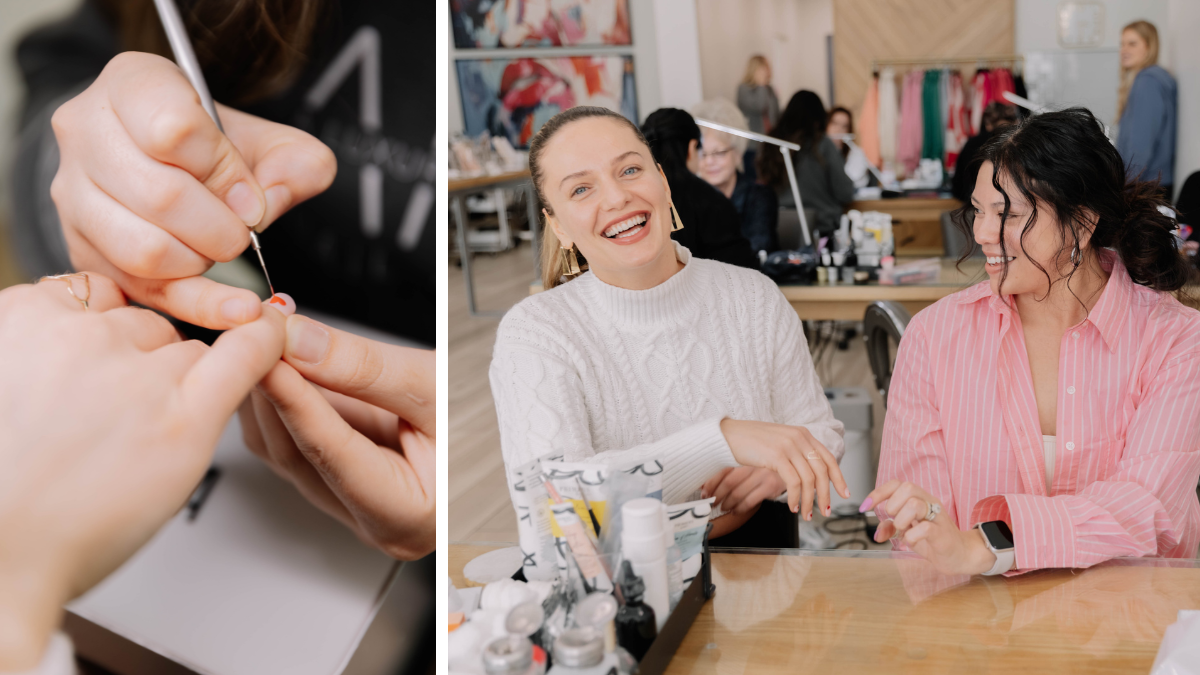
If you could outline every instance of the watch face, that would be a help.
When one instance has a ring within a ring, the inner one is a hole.
[[[983,522],[980,526],[983,533],[993,548],[997,550],[1004,550],[1013,549],[1014,545],[1012,533],[1008,525],[1002,521]]]

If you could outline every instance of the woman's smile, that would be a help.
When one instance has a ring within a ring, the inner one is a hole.
[[[622,216],[610,223],[601,234],[604,238],[617,245],[630,245],[645,239],[650,230],[650,221],[648,212],[642,211],[630,215]]]

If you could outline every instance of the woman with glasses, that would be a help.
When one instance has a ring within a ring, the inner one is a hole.
[[[745,170],[743,158],[748,142],[746,138],[708,128],[701,127],[702,147],[699,153],[699,176],[732,201],[741,219],[741,233],[749,241],[753,251],[770,253],[778,249],[777,223],[778,219],[778,200],[772,189],[757,183]],[[717,98],[700,103],[691,110],[693,117],[748,131],[746,118],[734,104],[725,99]]]

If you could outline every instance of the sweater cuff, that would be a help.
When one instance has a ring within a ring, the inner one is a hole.
[[[723,418],[714,418],[700,422],[671,435],[669,444],[664,443],[660,459],[664,466],[663,499],[668,505],[689,501],[708,479],[723,468],[738,466],[720,426]]]

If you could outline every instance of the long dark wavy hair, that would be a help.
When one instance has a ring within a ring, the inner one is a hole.
[[[702,140],[701,132],[693,117],[686,111],[674,108],[661,108],[651,113],[641,125],[641,130],[656,160],[662,167],[663,171],[672,187],[678,186],[688,172],[687,159],[691,140],[697,141],[697,148]]]
[[[1019,239],[1024,253],[1024,240],[1037,221],[1039,207],[1051,209],[1060,229],[1063,243],[1055,258],[1056,264],[1072,268],[1062,280],[1056,280],[1034,260],[1051,285],[1060,281],[1068,282],[1078,267],[1103,248],[1115,250],[1134,282],[1161,292],[1179,292],[1192,277],[1193,271],[1178,248],[1174,220],[1158,210],[1167,205],[1157,181],[1126,180],[1125,166],[1119,154],[1105,134],[1101,122],[1087,109],[1078,107],[1040,114],[1001,130],[980,150],[978,162],[990,161],[994,166],[992,185],[1005,197],[1000,236],[1002,255],[1008,256],[1003,231],[1011,206],[1010,194],[1002,186],[1002,179],[1030,205],[1031,213]],[[954,213],[954,222],[969,240],[973,242],[973,207],[968,203]],[[1089,246],[1080,249],[1081,238],[1091,229]],[[1000,281],[1001,289],[1008,273],[1006,269]],[[967,250],[959,262],[965,261],[971,252]]]
[[[178,5],[198,59],[215,99],[228,104],[249,104],[282,92],[291,85],[309,60],[317,26],[328,20],[331,0],[182,0]],[[122,49],[152,53],[172,59],[172,54],[152,0],[98,0],[101,10],[116,26]]]
[[[825,136],[828,118],[826,110],[819,96],[814,92],[802,89],[792,96],[769,136],[800,145],[800,153],[811,153],[823,165],[823,160],[816,150],[817,146]],[[756,169],[761,183],[773,186],[782,185],[786,179],[786,170],[784,166],[782,154],[777,147],[761,144],[756,160]]]

